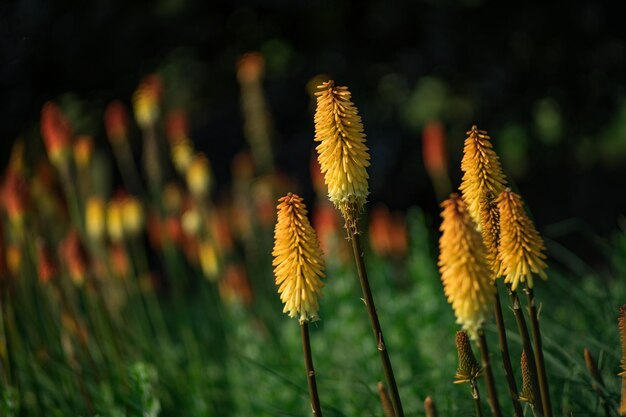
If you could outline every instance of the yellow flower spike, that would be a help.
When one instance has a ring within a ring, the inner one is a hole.
[[[210,164],[207,158],[202,154],[196,154],[193,159],[188,165],[186,173],[186,180],[189,190],[194,197],[200,199],[208,197],[212,184],[212,174]]]
[[[323,285],[321,278],[325,277],[323,255],[315,232],[308,220],[306,207],[301,197],[291,193],[279,199],[277,222],[275,228],[275,241],[272,255],[275,257],[273,261],[275,280],[281,300],[285,305],[283,311],[291,317],[299,317],[300,322],[317,319],[319,310],[318,299],[322,292]]]
[[[481,228],[482,227],[481,216],[481,204],[484,199],[489,197],[488,193],[491,193],[491,199],[497,197],[506,186],[506,179],[502,171],[499,159],[493,148],[490,138],[486,131],[480,130],[475,125],[466,133],[468,136],[465,141],[463,158],[461,164],[461,168],[464,173],[461,186],[459,188],[465,201],[468,206],[470,214],[475,223]]]
[[[154,124],[158,118],[160,113],[160,104],[163,88],[161,78],[155,74],[151,74],[144,78],[137,89],[134,93],[132,98],[134,111],[137,122],[141,128],[146,128]]]
[[[525,282],[529,288],[533,288],[533,274],[537,274],[544,280],[548,278],[544,271],[548,267],[544,261],[546,257],[544,243],[533,223],[525,212],[522,199],[518,194],[506,189],[499,196],[497,201],[500,218],[500,240],[498,256],[501,263],[499,275],[504,275],[506,283],[510,284],[512,290],[516,290],[520,282]]]
[[[316,148],[318,153],[318,160],[327,185],[329,198],[333,204],[341,210],[347,222],[354,220],[351,216],[359,213],[365,203],[368,192],[368,176],[366,169],[369,165],[370,158],[363,131],[363,125],[357,109],[351,101],[351,94],[346,87],[335,87],[334,81],[328,81],[317,87],[322,91],[317,91],[317,107],[315,115],[315,141],[320,142]]]
[[[122,241],[124,237],[124,222],[121,202],[117,198],[110,201],[107,206],[107,229],[110,240],[115,243],[118,243]]]
[[[440,229],[442,233],[439,242],[440,251],[438,264],[445,294],[455,313],[458,322],[468,333],[472,339],[476,339],[478,331],[486,319],[491,313],[495,288],[490,279],[491,275],[485,256],[485,250],[481,236],[477,231],[475,225],[470,216],[467,205],[457,194],[452,194],[450,198],[442,203],[443,211],[441,215],[443,219]]]
[[[142,203],[137,197],[129,195],[120,202],[121,206],[122,221],[123,231],[125,235],[135,237],[140,235],[145,225],[144,211]]]
[[[99,241],[105,237],[107,221],[106,218],[105,203],[100,197],[92,196],[87,201],[85,207],[85,221],[87,234],[89,238],[95,241]]]

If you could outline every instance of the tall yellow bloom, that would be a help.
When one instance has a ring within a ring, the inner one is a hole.
[[[472,339],[476,339],[477,332],[491,311],[495,289],[490,279],[491,273],[486,262],[484,244],[469,214],[468,207],[464,201],[456,194],[452,194],[450,198],[442,203],[443,211],[441,215],[443,219],[440,229],[442,233],[439,242],[440,251],[438,263],[445,294],[455,313],[458,323],[462,325]]]
[[[481,226],[480,206],[485,198],[496,198],[506,186],[506,179],[503,173],[498,157],[493,148],[490,138],[486,131],[480,130],[475,125],[466,133],[468,136],[465,141],[464,148],[464,155],[461,164],[461,168],[464,173],[461,186],[459,188],[465,201],[468,206],[470,214],[475,223]]]
[[[354,211],[358,214],[365,203],[368,192],[368,176],[366,169],[369,165],[370,158],[363,131],[363,125],[357,109],[351,100],[351,94],[346,87],[335,87],[334,81],[328,81],[317,87],[322,91],[317,91],[317,107],[314,119],[316,132],[315,141],[320,142],[316,148],[318,153],[318,160],[327,185],[329,198],[342,212],[347,221]]]
[[[526,282],[529,288],[533,288],[533,274],[537,274],[543,279],[548,279],[544,271],[548,267],[544,261],[546,257],[544,253],[545,247],[542,239],[524,209],[521,197],[507,188],[499,196],[497,200],[500,218],[500,240],[498,256],[501,263],[500,274],[505,276],[505,283],[511,284],[512,291],[516,289],[520,282]]]
[[[275,280],[281,300],[285,305],[283,311],[291,317],[299,316],[300,322],[317,319],[319,307],[318,300],[323,284],[321,278],[325,277],[323,257],[315,231],[311,226],[307,217],[307,210],[302,198],[294,194],[290,193],[279,199],[277,222],[275,228],[275,242],[273,252],[274,259],[273,261]]]

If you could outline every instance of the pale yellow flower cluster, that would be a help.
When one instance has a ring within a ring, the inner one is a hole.
[[[334,205],[342,210],[345,218],[347,208],[360,213],[368,195],[368,174],[366,169],[370,164],[370,158],[363,131],[363,125],[357,109],[351,101],[351,94],[346,87],[335,87],[333,81],[328,81],[317,87],[322,91],[317,92],[317,107],[314,119],[316,132],[315,141],[320,142],[316,148],[318,153],[318,160],[327,185],[329,198]]]
[[[281,300],[285,305],[283,311],[291,317],[299,317],[300,322],[317,319],[319,307],[318,298],[321,294],[323,284],[321,278],[325,277],[323,255],[315,232],[308,220],[306,207],[301,197],[290,193],[279,199],[277,222],[275,228],[275,240],[273,252],[273,261],[275,280]]]
[[[439,243],[440,251],[438,264],[444,288],[444,292],[455,313],[458,322],[468,333],[472,339],[476,339],[478,330],[490,314],[495,292],[495,288],[490,279],[491,274],[485,258],[485,251],[481,236],[477,231],[474,223],[470,217],[468,207],[458,195],[453,194],[450,198],[442,203],[443,210],[442,215],[443,220],[440,229],[442,233]]]
[[[533,274],[537,274],[544,279],[548,279],[544,271],[548,267],[544,261],[546,257],[544,253],[545,247],[542,239],[524,209],[521,197],[517,194],[507,189],[501,193],[498,199],[498,205],[500,216],[500,240],[498,257],[501,263],[501,268],[499,274],[505,276],[505,283],[511,284],[511,289],[515,290],[520,282],[525,282],[529,288],[533,288]]]

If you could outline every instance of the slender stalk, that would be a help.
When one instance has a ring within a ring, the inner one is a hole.
[[[499,404],[495,382],[491,368],[490,361],[490,357],[484,332],[482,329],[478,331],[478,342],[482,361],[483,373],[485,376],[488,394],[488,400],[492,413],[493,417],[502,417],[501,409]]]
[[[551,402],[549,393],[549,389],[545,367],[540,330],[538,319],[536,306],[533,289],[527,287],[525,291],[527,295],[531,320],[531,326],[533,338],[536,367],[542,403],[543,403],[543,410],[545,417],[552,417],[552,413]]]
[[[498,285],[498,281],[496,281],[495,308],[495,317],[498,330],[499,342],[499,346],[502,358],[510,395],[514,410],[514,415],[517,417],[523,417],[523,411],[518,396],[518,389],[516,383],[510,358],[508,344],[506,336],[506,332],[499,293]]]
[[[384,337],[376,310],[365,267],[360,241],[359,234],[352,231],[352,228],[347,227],[348,237],[351,241],[359,278],[363,294],[363,299],[365,303],[381,360],[386,380],[391,395],[391,399],[397,417],[404,417],[404,414],[399,393],[388,352],[384,341]]]
[[[536,393],[540,393],[533,350],[530,340],[528,330],[519,299],[516,292],[512,290],[510,286],[507,286],[518,328],[519,333],[522,340],[523,349],[526,353],[526,357],[528,362],[528,366],[530,371],[530,380],[533,392]],[[540,396],[536,396],[535,401],[535,411],[539,417],[543,417],[543,404]]]
[[[311,406],[313,415],[317,417],[322,417],[322,413],[318,394],[314,367],[311,352],[308,324],[306,321],[302,321],[300,325],[301,329],[302,343],[303,347],[304,359],[307,377]]]
[[[481,417],[483,416],[480,402],[480,395],[477,384],[475,379],[472,379],[470,383],[471,391],[471,393],[473,400],[475,411],[475,413],[476,417]]]

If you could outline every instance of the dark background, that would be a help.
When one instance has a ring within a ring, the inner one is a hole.
[[[167,75],[170,106],[183,105],[191,111],[194,142],[208,155],[222,184],[227,184],[231,157],[245,145],[234,66],[240,54],[253,50],[263,52],[267,64],[264,85],[276,132],[276,158],[279,169],[308,184],[308,163],[313,145],[311,102],[305,86],[312,77],[323,72],[349,88],[362,115],[372,153],[371,200],[400,210],[418,204],[436,217],[437,202],[421,158],[421,131],[425,121],[438,118],[447,128],[452,184],[460,182],[459,164],[465,132],[474,123],[490,132],[510,177],[525,197],[539,226],[549,239],[558,239],[583,254],[592,246],[596,250],[595,236],[609,237],[625,210],[624,182],[626,178],[626,41],[622,14],[607,3],[594,1],[544,2],[538,4],[469,0],[385,2],[381,1],[247,1],[217,2],[194,0],[126,1],[0,1],[0,131],[2,159],[5,163],[13,139],[37,136],[39,112],[45,100],[80,103],[79,133],[92,133],[104,144],[101,114],[107,102],[121,97],[127,104],[141,77],[156,70]]]

